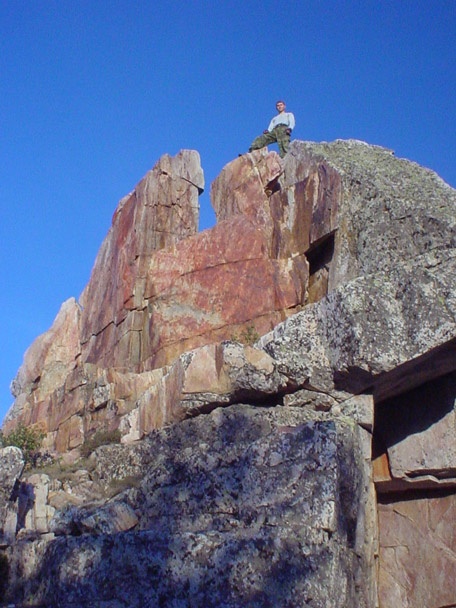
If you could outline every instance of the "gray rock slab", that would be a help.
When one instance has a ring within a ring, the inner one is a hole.
[[[279,364],[279,370],[298,386],[306,385],[310,388],[337,396],[337,391],[355,394],[373,389],[378,400],[385,399],[388,393],[401,392],[456,368],[456,358],[453,344],[456,337],[456,287],[454,279],[456,275],[456,253],[453,249],[429,253],[397,266],[393,270],[358,278],[336,289],[320,302],[308,306],[301,312],[288,319],[260,340],[258,344]],[[428,364],[425,370],[420,364],[420,357],[430,357],[435,357],[440,365]]]
[[[390,471],[392,478],[418,482],[424,477],[432,476],[435,480],[455,480],[456,476],[456,372],[453,372],[401,395],[378,404],[376,415],[376,436],[387,452]]]
[[[25,461],[21,450],[14,446],[8,446],[0,449],[0,542],[3,535],[10,539],[15,533],[16,517],[12,518],[7,516],[9,511],[16,511],[16,507],[13,503],[13,490],[17,481],[20,477],[24,467]],[[13,521],[13,529],[11,529],[11,522]]]
[[[434,172],[406,159],[397,158],[392,150],[354,140],[338,140],[320,143],[293,141],[284,163],[284,185],[288,186],[303,178],[302,171],[306,164],[303,160],[310,157],[314,159],[318,158],[334,167],[342,178],[342,201],[339,207],[339,229],[336,235],[334,262],[330,279],[330,287],[334,288],[358,276],[392,270],[404,260],[411,260],[430,251],[456,248],[456,191],[447,184]]]
[[[18,603],[30,597],[47,606],[90,606],[99,608],[168,606],[283,607],[347,608],[369,606],[369,577],[363,578],[357,531],[360,512],[365,510],[362,445],[357,426],[335,421],[306,421],[302,407],[265,408],[236,405],[155,432],[139,446],[115,446],[106,449],[106,461],[100,449],[98,466],[106,480],[116,476],[121,462],[131,462],[132,469],[123,468],[125,473],[142,470],[143,479],[135,493],[128,493],[128,513],[137,512],[139,530],[108,535],[94,525],[89,534],[61,536],[47,543],[18,543],[9,551],[11,582],[9,599]],[[25,585],[20,573],[24,563],[30,568]],[[99,520],[95,512],[84,521],[95,524]],[[148,455],[141,466],[141,454]]]

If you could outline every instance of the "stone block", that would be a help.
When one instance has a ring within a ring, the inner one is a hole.
[[[456,519],[456,494],[417,495],[414,500],[391,499],[380,503],[378,509],[379,517],[380,539],[379,601],[381,607],[398,606],[405,608],[416,608],[426,606],[444,607],[456,605],[456,535],[454,523]]]

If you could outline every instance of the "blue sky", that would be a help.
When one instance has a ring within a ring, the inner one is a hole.
[[[98,250],[107,232],[116,205],[165,152],[173,155],[185,147],[200,151],[207,187],[201,199],[201,230],[215,223],[208,196],[210,185],[225,164],[247,149],[252,139],[263,131],[275,111],[275,100],[284,98],[297,120],[293,138],[316,141],[354,138],[391,148],[398,156],[408,158],[437,171],[446,181],[456,188],[456,1],[362,0],[239,1],[51,0],[0,0],[0,244],[2,283],[0,295],[0,421],[13,401],[8,388],[22,361],[23,353],[36,337],[50,327],[63,301],[72,296],[78,298],[89,277]]]

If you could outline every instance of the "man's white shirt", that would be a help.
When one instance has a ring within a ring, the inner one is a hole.
[[[293,113],[289,112],[282,112],[275,116],[271,121],[269,125],[268,130],[270,133],[278,124],[283,124],[293,130],[295,126],[295,119]]]

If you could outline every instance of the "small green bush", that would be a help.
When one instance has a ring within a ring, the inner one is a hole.
[[[233,335],[231,339],[234,341],[242,343],[242,344],[252,346],[256,342],[257,342],[260,336],[253,325],[250,325],[241,332],[239,336]]]
[[[246,327],[246,329],[242,332],[241,333],[241,338],[245,344],[250,345],[252,345],[259,340],[260,336],[253,325]]]
[[[90,438],[85,441],[81,447],[81,457],[88,458],[94,450],[103,445],[116,444],[120,443],[121,437],[121,432],[117,429],[113,431],[102,431],[98,432]]]
[[[1,443],[4,447],[9,446],[16,446],[22,450],[26,463],[30,463],[33,459],[34,454],[38,451],[46,434],[44,433],[42,429],[36,426],[32,426],[28,427],[21,423],[12,431],[6,435],[2,434],[1,439]]]

